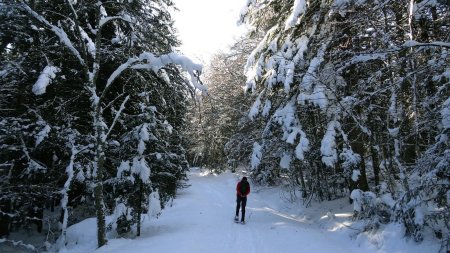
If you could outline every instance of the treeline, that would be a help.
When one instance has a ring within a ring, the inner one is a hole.
[[[230,167],[243,166],[250,170],[256,182],[270,184],[288,183],[293,193],[300,193],[306,205],[313,199],[323,201],[349,195],[355,206],[355,218],[369,218],[369,227],[374,228],[385,222],[398,221],[405,225],[406,234],[421,242],[425,230],[431,229],[443,245],[442,252],[448,247],[450,223],[450,153],[448,136],[450,127],[450,74],[450,21],[448,1],[326,1],[248,0],[240,21],[251,26],[253,31],[235,46],[252,45],[250,50],[236,50],[218,55],[221,61],[212,63],[210,75],[205,79],[211,87],[210,97],[203,100],[202,129],[208,133],[204,146],[204,164],[211,166],[212,151],[223,160],[222,169],[227,162]],[[245,84],[246,96],[240,92],[239,85]],[[229,122],[234,119],[226,128],[216,122]],[[225,66],[216,70],[217,63]],[[242,65],[243,69],[231,68]]]
[[[67,242],[65,237],[67,226],[88,217],[96,216],[98,220],[98,246],[105,244],[107,230],[121,234],[132,233],[139,237],[142,214],[157,214],[185,183],[188,166],[185,149],[186,139],[183,133],[186,123],[186,109],[195,87],[203,88],[197,81],[197,72],[201,67],[172,51],[178,44],[169,10],[174,7],[171,0],[93,1],[72,1],[9,0],[0,2],[0,147],[0,201],[1,235],[6,235],[30,223],[37,223],[40,231],[44,226],[49,246],[59,237],[56,248],[64,246]],[[179,66],[183,66],[190,76],[189,81]],[[105,215],[112,215],[113,220],[106,224]]]

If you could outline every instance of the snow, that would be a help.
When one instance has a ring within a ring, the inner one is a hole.
[[[85,40],[87,47],[87,49],[91,56],[95,56],[96,50],[95,44],[86,32],[80,27],[79,28],[80,32],[83,39],[84,40]]]
[[[304,76],[301,85],[305,90],[310,90],[313,84],[313,83],[316,79],[316,73],[320,65],[324,60],[325,48],[326,50],[327,44],[324,44],[319,50],[316,57],[313,58],[310,63],[307,72]]]
[[[397,128],[388,128],[388,133],[389,131],[390,136],[395,137],[393,138],[397,137],[397,136],[399,132],[399,127],[395,127]]]
[[[296,145],[295,154],[296,158],[300,160],[304,160],[304,153],[308,151],[309,151],[309,141],[306,136],[306,134],[302,131],[300,131],[300,140],[297,146]]]
[[[340,13],[343,17],[347,10],[351,10],[351,6],[355,5],[357,6],[361,6],[365,4],[367,0],[335,0],[332,6],[340,10]]]
[[[67,241],[66,233],[67,231],[69,212],[68,208],[69,196],[70,187],[74,176],[75,171],[74,170],[74,163],[76,156],[77,152],[78,152],[74,144],[72,142],[71,153],[71,157],[69,163],[66,168],[65,172],[67,173],[67,179],[62,190],[60,192],[63,196],[61,200],[61,208],[63,212],[63,218],[61,226],[62,235],[59,239],[57,244],[62,245],[64,245]],[[70,141],[73,142],[73,140]]]
[[[353,170],[352,175],[351,177],[352,181],[357,182],[361,174],[359,170]]]
[[[143,124],[139,133],[139,138],[140,138],[138,146],[138,153],[141,155],[143,155],[144,152],[146,147],[145,146],[145,142],[149,141],[150,137],[148,130],[148,124],[146,123],[144,124]]]
[[[248,58],[244,70],[245,75],[247,78],[245,91],[251,89],[253,92],[256,88],[256,81],[261,77],[262,71],[262,67],[265,63],[265,59],[264,54],[261,54],[257,63],[255,65],[255,60],[257,55],[261,52],[271,36],[276,32],[278,26],[274,26],[269,30],[261,41],[258,45],[252,52]]]
[[[325,110],[328,104],[328,100],[326,94],[326,87],[321,83],[316,83],[317,78],[316,78],[318,70],[320,65],[324,60],[324,55],[328,44],[324,43],[317,53],[317,56],[312,59],[309,65],[307,72],[303,77],[301,84],[301,88],[305,91],[310,91],[314,86],[312,93],[308,94],[303,92],[298,95],[297,100],[301,105],[305,105],[307,101],[311,101],[314,105],[318,106],[322,109]]]
[[[347,148],[343,148],[343,149],[339,156],[342,161],[343,161],[342,166],[342,168],[346,169],[350,169],[359,164],[361,160],[361,156],[359,154],[355,154],[351,149]]]
[[[246,225],[235,224],[233,220],[235,205],[235,186],[242,176],[228,172],[218,175],[198,170],[192,170],[189,177],[191,187],[181,190],[171,206],[164,210],[158,219],[146,216],[143,220],[140,238],[113,238],[112,233],[108,234],[108,244],[96,250],[96,218],[87,219],[68,228],[67,235],[67,246],[58,252],[63,253],[76,253],[81,252],[112,253],[164,252],[194,253],[213,252],[218,253],[241,252],[249,252],[267,253],[271,252],[290,253],[298,252],[321,253],[355,253],[359,252],[372,253],[385,253],[389,252],[402,253],[438,252],[439,241],[427,240],[420,244],[404,239],[405,229],[401,224],[395,223],[380,227],[377,232],[362,232],[365,224],[352,221],[352,209],[346,198],[339,200],[313,204],[308,208],[303,207],[301,199],[292,204],[281,197],[284,193],[278,188],[263,188],[252,185],[252,193],[248,196]],[[112,217],[106,217],[109,222]]]
[[[56,73],[60,72],[60,69],[54,66],[49,66],[45,67],[39,76],[38,79],[32,88],[32,92],[36,95],[41,95],[45,93],[46,91],[47,86],[50,85],[51,81],[56,77]]]
[[[194,63],[192,60],[187,57],[173,52],[168,54],[157,56],[149,52],[144,52],[139,55],[139,57],[133,57],[129,58],[126,62],[120,65],[110,76],[107,81],[106,87],[109,87],[122,72],[129,68],[136,69],[141,69],[152,70],[156,74],[158,74],[158,71],[163,67],[170,64],[174,64],[178,65],[185,71],[189,74],[191,83],[195,88],[201,91],[206,91],[206,87],[201,84],[196,78],[196,72],[201,72],[202,68],[202,65]]]
[[[268,116],[272,105],[270,100],[266,100],[263,107],[262,114],[260,114],[264,117],[267,117]]]
[[[284,169],[288,169],[290,166],[290,165],[292,158],[290,154],[284,154],[280,161],[280,167]]]
[[[251,162],[251,166],[254,170],[260,163],[262,158],[262,146],[258,144],[260,143],[254,142],[253,147],[252,157]]]
[[[336,132],[335,128],[339,123],[335,121],[332,121],[328,123],[328,124],[326,132],[321,142],[321,147],[320,149],[322,157],[322,161],[325,165],[332,168],[337,161],[337,159],[336,142],[335,138],[336,136]]]
[[[285,68],[285,73],[284,88],[286,94],[289,94],[290,90],[290,85],[293,83],[295,66],[294,62],[289,62],[289,63],[285,65],[284,70]]]
[[[427,43],[421,43],[414,40],[407,40],[403,45],[403,47],[410,48],[408,47],[426,46],[432,46],[445,47],[450,48],[450,43],[446,42],[439,41],[435,41]]]
[[[130,166],[129,161],[121,161],[121,163],[118,169],[117,168],[117,173],[116,177],[119,178],[123,177],[122,176],[122,173],[128,171],[130,171]]]
[[[252,121],[257,115],[258,115],[261,104],[261,94],[260,94],[255,101],[249,111],[248,116]]]
[[[140,161],[136,156],[133,160],[131,168],[132,173],[136,174],[141,179],[143,183],[145,183],[149,182],[150,178],[151,171],[149,167],[149,166],[145,160],[145,158],[141,158]]]
[[[297,52],[293,59],[293,60],[295,64],[299,63],[300,60],[304,60],[304,54],[308,48],[309,38],[304,35],[303,35],[298,39],[296,40],[297,46]]]
[[[201,91],[206,91],[206,87],[199,83],[196,79],[195,71],[200,72],[202,71],[202,65],[194,63],[191,59],[187,57],[173,52],[168,54],[162,55],[156,57],[151,53],[142,53],[139,57],[140,62],[147,61],[147,64],[139,64],[132,67],[135,69],[152,69],[156,73],[163,67],[170,64],[174,64],[178,65],[185,71],[189,74],[191,78],[190,80],[194,87]]]
[[[161,206],[159,192],[157,191],[155,191],[151,193],[149,199],[149,206],[148,210],[149,210],[148,214],[150,218],[157,218],[161,213]]]
[[[421,206],[417,206],[419,207],[414,208],[414,223],[418,225],[423,225],[424,223],[425,210]]]
[[[107,23],[113,20],[117,20],[117,19],[132,23],[134,21],[127,15],[123,15],[125,16],[117,16],[105,17],[101,19],[99,23],[99,27],[102,27]]]
[[[116,113],[115,117],[106,135],[105,135],[103,140],[106,141],[107,136],[109,136],[109,135],[117,122],[117,121],[120,116],[122,112],[125,108],[125,104],[126,104],[130,97],[130,95],[128,95],[124,100],[121,105],[119,109]],[[106,129],[106,126],[105,127]]]
[[[304,0],[295,0],[292,13],[290,15],[286,21],[285,26],[285,30],[287,30],[295,26],[296,23],[300,15],[301,15],[306,12],[306,1]]]
[[[51,129],[52,128],[48,125],[44,125],[46,126],[36,135],[36,139],[35,146],[36,147],[47,137]]]
[[[362,211],[361,200],[362,202],[363,193],[362,191],[358,189],[354,189],[351,193],[350,197],[353,201],[353,209],[358,212]]]
[[[385,204],[391,208],[393,208],[394,207],[396,203],[392,197],[392,194],[390,193],[386,193],[380,196],[380,200]]]
[[[106,87],[110,86],[118,76],[120,76],[122,72],[126,70],[128,68],[134,63],[138,61],[138,59],[136,58],[129,58],[126,62],[120,65],[110,76],[107,81]]]
[[[450,127],[450,97],[444,102],[443,107],[441,111],[442,119],[441,121],[444,129],[449,129]]]
[[[120,216],[125,214],[126,216],[127,212],[127,208],[124,203],[120,203],[118,204],[117,204],[115,208],[113,213],[114,215],[115,220],[117,220]]]
[[[54,25],[53,25],[42,16],[37,13],[33,10],[26,4],[23,1],[22,4],[25,10],[30,14],[37,20],[51,29],[56,36],[59,37],[60,41],[74,54],[82,65],[86,64],[85,63],[79,52],[77,51],[68,36],[63,29]]]

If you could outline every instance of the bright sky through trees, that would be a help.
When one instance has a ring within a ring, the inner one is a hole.
[[[174,12],[175,25],[178,30],[179,36],[183,44],[181,48],[184,54],[191,57],[195,60],[208,61],[210,56],[219,50],[224,50],[234,40],[232,39],[244,30],[244,27],[238,27],[237,23],[241,7],[245,4],[246,0],[176,0],[174,1],[179,11]]]

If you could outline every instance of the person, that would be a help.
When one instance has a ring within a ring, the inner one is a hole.
[[[247,200],[247,196],[250,192],[250,185],[247,179],[248,178],[244,176],[241,181],[237,184],[236,188],[237,194],[237,201],[236,210],[235,221],[238,222],[239,220],[239,211],[241,207],[242,209],[241,223],[245,224],[245,209]]]

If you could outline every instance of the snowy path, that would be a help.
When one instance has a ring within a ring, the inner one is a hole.
[[[351,253],[347,246],[338,241],[334,241],[328,237],[326,233],[318,229],[314,229],[307,223],[272,209],[264,201],[265,197],[255,192],[250,194],[247,206],[247,225],[235,224],[233,220],[235,205],[235,186],[238,180],[237,176],[228,173],[218,176],[211,175],[202,176],[198,173],[192,173],[190,182],[192,186],[182,191],[172,207],[166,209],[158,220],[152,222],[144,230],[141,237],[134,240],[131,245],[123,240],[111,240],[108,246],[98,252],[157,252],[212,252],[219,253],[240,252],[253,253],[276,252],[316,252]]]
[[[132,239],[110,239],[106,246],[96,250],[95,218],[88,219],[69,228],[68,235],[69,245],[59,253],[86,253],[90,252],[115,253],[133,253],[156,252],[183,253],[294,253],[302,252],[309,253],[407,253],[437,252],[437,244],[432,242],[419,245],[412,242],[406,242],[403,237],[404,232],[394,224],[388,229],[380,233],[357,235],[356,229],[348,229],[353,224],[348,220],[352,208],[345,199],[323,203],[306,209],[300,204],[290,204],[281,199],[279,189],[257,189],[253,187],[248,199],[246,225],[236,224],[233,220],[235,205],[235,186],[239,179],[237,175],[228,172],[220,175],[208,175],[194,170],[190,176],[191,187],[180,191],[172,206],[165,209],[159,219],[144,220],[141,237]],[[333,213],[331,218],[326,215],[328,209]]]

